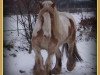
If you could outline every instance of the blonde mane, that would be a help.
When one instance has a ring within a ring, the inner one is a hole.
[[[32,35],[33,37],[36,37],[37,36],[37,32],[42,29],[43,30],[43,35],[47,37],[51,37],[51,18],[50,18],[50,14],[48,12],[45,12],[42,16],[43,17],[43,23],[42,22],[40,18],[37,19],[36,23],[33,30],[33,34]],[[44,24],[42,25],[42,24]],[[40,15],[39,16],[40,16]]]
[[[40,19],[37,19],[36,22],[35,27],[34,25],[32,36],[35,37],[37,36],[37,32],[41,29],[41,25],[42,21],[41,23]]]
[[[50,14],[47,12],[46,11],[43,15],[44,20],[43,27],[42,27],[44,35],[48,37],[51,37],[51,21]]]

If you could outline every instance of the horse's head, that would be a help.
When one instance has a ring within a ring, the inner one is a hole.
[[[54,2],[50,1],[42,1],[44,2],[40,2],[40,8],[41,8],[39,13],[41,17],[45,12],[47,12],[52,15],[53,15],[55,4]]]
[[[41,7],[46,8],[54,8],[55,4],[51,1],[45,1],[41,3]]]
[[[51,19],[54,13],[53,14],[55,5],[52,1],[45,1],[40,3],[41,9],[40,9],[36,23],[36,25],[34,26],[36,26],[33,31],[33,35],[36,36],[38,31],[41,29],[42,29],[44,34],[42,34],[48,37],[51,37],[51,25],[52,21],[51,20],[53,19]]]

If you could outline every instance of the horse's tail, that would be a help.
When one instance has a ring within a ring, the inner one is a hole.
[[[83,61],[81,57],[78,52],[76,45],[75,44],[73,50],[72,54],[76,61]],[[64,53],[64,49],[66,53],[66,57],[69,57],[68,44],[66,43],[64,44],[63,45],[62,50]]]
[[[74,47],[73,54],[77,62],[78,61],[83,61],[83,60],[79,54],[77,48],[75,44]]]

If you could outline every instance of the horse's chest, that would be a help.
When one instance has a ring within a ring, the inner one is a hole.
[[[50,38],[43,35],[43,31],[41,30],[37,33],[39,34],[35,37],[33,37],[32,41],[34,45],[32,46],[37,46],[41,48],[42,49],[48,49],[48,45],[49,45]]]
[[[43,37],[40,43],[41,48],[46,49],[48,49],[49,42],[49,38]]]

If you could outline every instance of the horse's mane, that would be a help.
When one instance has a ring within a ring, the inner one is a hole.
[[[46,12],[43,14],[42,15],[43,19],[42,17],[43,20],[41,20],[41,18],[38,17],[35,25],[33,30],[33,34],[32,34],[34,37],[37,36],[37,32],[42,29],[43,31],[43,35],[48,36],[46,37],[51,37],[51,21],[50,14],[47,12]],[[40,16],[39,14],[38,16]]]
[[[38,30],[39,32],[42,28],[43,34],[44,35],[48,37],[51,37],[51,16],[49,15],[53,14],[53,9],[51,8],[45,8],[45,7],[41,9],[38,15],[35,26],[34,27],[32,36],[34,37],[37,36]],[[52,4],[52,2],[50,1],[46,1],[43,3],[45,3],[49,2],[47,3]]]
[[[44,35],[48,37],[51,37],[51,21],[50,14],[47,12],[46,11],[43,15],[44,20],[42,30],[43,28]]]
[[[35,37],[37,36],[37,32],[41,29],[41,22],[38,18],[36,21],[35,27],[34,25],[32,36]]]

